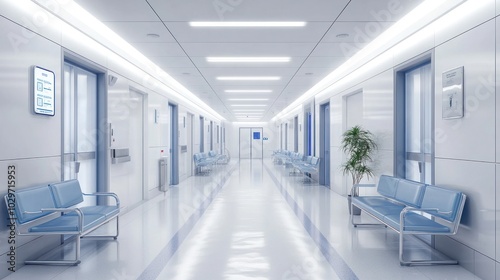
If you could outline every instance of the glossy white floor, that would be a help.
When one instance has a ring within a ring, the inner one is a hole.
[[[117,241],[82,239],[82,263],[75,267],[53,266],[25,266],[5,279],[201,279],[206,280],[229,279],[281,280],[318,279],[479,279],[459,266],[400,267],[398,259],[398,236],[390,230],[382,228],[354,228],[349,224],[346,199],[317,184],[304,184],[299,177],[288,177],[289,170],[265,160],[243,161],[239,163],[233,161],[230,165],[218,168],[209,176],[194,176],[167,192],[122,215],[120,223],[120,235]],[[71,256],[72,246],[68,244],[52,253],[61,256]],[[410,241],[410,246],[416,248],[424,246],[416,241]]]

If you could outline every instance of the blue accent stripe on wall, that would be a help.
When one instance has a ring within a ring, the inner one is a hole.
[[[296,202],[289,194],[283,186],[274,175],[267,165],[264,166],[266,170],[289,205],[296,215],[329,263],[339,277],[340,279],[353,280],[357,280],[358,278],[338,253],[331,245],[325,236],[320,231],[303,211]]]
[[[210,194],[188,219],[185,223],[170,240],[153,261],[149,265],[137,279],[140,280],[152,280],[156,279],[176,252],[180,246],[203,215],[207,209],[222,189],[228,179],[235,170],[237,165],[234,165],[231,169],[221,180]]]

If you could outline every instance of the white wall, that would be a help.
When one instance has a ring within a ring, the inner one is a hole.
[[[159,176],[158,161],[162,155],[167,155],[170,147],[170,123],[168,111],[168,101],[179,105],[179,122],[187,112],[194,112],[196,121],[200,114],[219,124],[222,123],[210,109],[204,109],[197,103],[187,102],[176,90],[180,90],[179,85],[170,82],[169,78],[149,63],[127,55],[120,45],[98,34],[87,26],[78,26],[95,37],[91,39],[31,1],[18,1],[0,0],[0,54],[2,58],[0,65],[2,88],[0,95],[4,101],[0,103],[0,128],[2,134],[0,144],[0,180],[7,183],[7,166],[14,164],[18,172],[17,185],[18,189],[61,181],[62,135],[62,109],[61,104],[63,57],[67,51],[118,78],[116,84],[108,86],[108,119],[98,121],[117,125],[119,139],[117,143],[108,147],[128,146],[137,148],[141,142],[131,137],[127,125],[133,118],[134,102],[129,96],[131,86],[144,94],[144,163],[142,170],[127,163],[120,165],[109,165],[110,173],[109,191],[118,193],[122,202],[122,210],[126,210],[140,202],[142,198],[148,199],[158,194]],[[30,68],[35,65],[54,71],[56,79],[55,96],[56,114],[52,117],[33,114],[30,92]],[[35,258],[59,243],[59,237],[17,237],[17,269],[28,258]],[[0,248],[0,279],[8,274],[6,258],[7,244],[1,241]],[[8,234],[6,226],[7,217],[5,204],[0,207],[2,219],[0,230],[0,240],[7,240]],[[187,163],[190,159],[181,154],[180,165],[181,179],[188,178]],[[130,184],[144,173],[144,187]],[[7,191],[7,184],[0,184],[0,195],[5,195]],[[198,131],[195,122],[195,145],[199,148]],[[180,143],[185,144],[186,133],[181,129]],[[158,115],[155,119],[155,111]]]
[[[19,26],[0,16],[0,51],[2,58],[0,66],[2,88],[0,95],[4,101],[0,103],[0,128],[1,132],[0,143],[0,193],[2,197],[7,193],[7,169],[11,164],[16,166],[16,190],[28,187],[59,181],[61,177],[61,140],[62,136],[61,123],[62,107],[60,102],[61,94],[62,69],[61,50],[56,44],[27,31],[23,34],[30,38],[20,37],[29,42],[18,46],[9,39],[8,34],[19,34],[20,30]],[[53,71],[56,77],[55,100],[55,117],[38,115],[33,113],[30,91],[30,70],[33,65],[40,65]],[[48,237],[41,238],[25,237],[17,237],[16,242],[17,264],[21,264],[25,259],[35,257],[42,251],[57,245],[58,237]],[[0,230],[0,279],[8,274],[6,253],[8,249],[7,214],[5,204],[2,199],[0,210],[1,215]]]
[[[500,22],[495,16],[499,13],[500,0],[485,0],[483,1],[469,1],[425,28],[383,53],[376,55],[363,66],[322,92],[316,95],[316,105],[329,101],[331,105],[331,167],[331,190],[345,195],[346,191],[343,185],[343,177],[338,168],[342,162],[342,155],[339,151],[341,135],[344,129],[344,108],[343,100],[345,96],[359,90],[363,90],[363,125],[376,135],[379,148],[376,158],[376,175],[394,173],[394,161],[394,72],[399,66],[426,52],[430,51],[434,53],[433,59],[435,86],[435,184],[463,191],[468,197],[460,229],[457,236],[436,238],[436,247],[452,257],[458,259],[463,266],[483,279],[500,279],[500,253],[500,218],[495,213],[500,210],[500,179],[497,175],[500,170],[500,101],[496,98],[497,78],[500,62],[497,55],[500,51]],[[465,117],[457,120],[442,120],[441,113],[442,72],[464,65],[465,71]],[[287,121],[290,116],[286,115],[277,124]]]

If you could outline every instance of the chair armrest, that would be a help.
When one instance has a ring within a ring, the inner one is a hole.
[[[79,230],[77,231],[81,232],[83,229],[83,215],[82,211],[78,208],[43,208],[39,211],[33,211],[35,212],[29,211],[25,211],[22,213],[31,214],[38,214],[44,212],[58,212],[62,213],[71,212],[76,212],[78,216],[78,220]]]
[[[75,212],[80,216],[84,215],[83,214],[79,208],[42,208],[40,211],[34,212],[25,211],[24,213],[30,214],[46,212],[58,212],[62,213],[71,212]]]
[[[118,197],[115,193],[100,192],[98,193],[82,193],[82,195],[87,196],[110,196],[114,198],[117,206],[121,205],[120,204],[120,201]]]
[[[39,214],[45,212],[59,212],[63,213],[66,212],[70,212],[75,211],[80,209],[76,208],[43,208],[39,211],[25,211],[22,213],[27,214]]]
[[[428,214],[432,216],[436,216],[433,213],[449,214],[453,211],[439,211],[439,209],[437,208],[421,208],[409,207],[405,207],[402,211],[402,213],[406,214],[408,212],[419,212]]]

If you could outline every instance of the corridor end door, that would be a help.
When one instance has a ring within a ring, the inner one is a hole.
[[[239,159],[263,159],[263,128],[240,128],[239,139]]]

